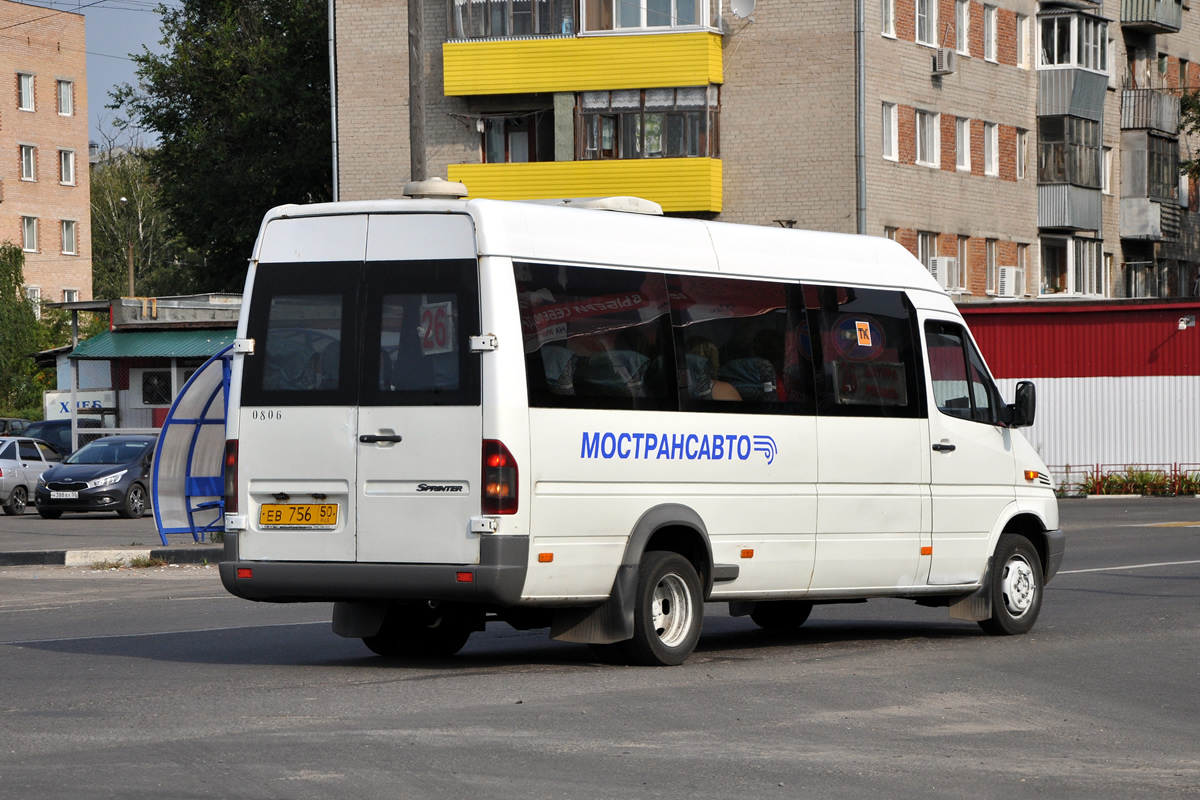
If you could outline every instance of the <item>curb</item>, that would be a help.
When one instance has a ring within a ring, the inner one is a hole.
[[[127,561],[132,558],[145,557],[161,559],[174,564],[218,564],[223,557],[224,545],[207,545],[191,547],[137,548],[0,552],[0,566],[87,566],[98,561]]]

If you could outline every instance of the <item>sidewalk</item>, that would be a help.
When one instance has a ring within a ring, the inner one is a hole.
[[[224,546],[208,542],[194,543],[189,534],[172,534],[168,536],[168,546],[163,546],[151,513],[138,520],[126,520],[111,514],[65,514],[59,520],[46,520],[31,510],[23,516],[0,516],[0,566],[53,565],[85,566],[100,561],[127,560],[138,557],[158,558],[177,564],[219,563]]]

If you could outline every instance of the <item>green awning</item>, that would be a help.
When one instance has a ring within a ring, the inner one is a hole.
[[[71,353],[69,358],[76,359],[151,358],[185,358],[210,357],[232,343],[237,333],[234,329],[219,330],[176,330],[120,332],[106,331],[80,343]]]

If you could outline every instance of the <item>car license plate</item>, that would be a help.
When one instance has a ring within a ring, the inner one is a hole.
[[[337,526],[338,504],[265,504],[260,507],[260,528],[333,528]]]
[[[57,500],[78,499],[78,491],[50,491],[51,499]]]

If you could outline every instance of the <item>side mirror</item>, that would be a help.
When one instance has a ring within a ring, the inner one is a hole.
[[[1036,404],[1036,392],[1034,384],[1029,381],[1019,381],[1016,387],[1014,403],[1007,407],[1008,427],[1015,428],[1032,426],[1035,418]]]

